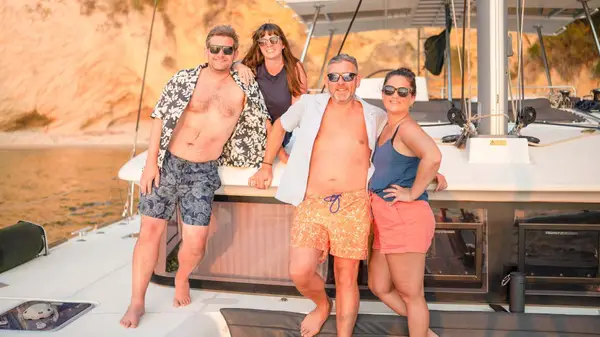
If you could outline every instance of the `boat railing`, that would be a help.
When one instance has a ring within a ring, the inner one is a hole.
[[[542,96],[545,97],[551,97],[553,94],[553,89],[562,90],[569,90],[571,93],[571,97],[577,97],[577,90],[574,86],[570,85],[554,85],[552,86],[525,86],[523,87],[528,95],[526,93],[526,97],[532,94],[539,93],[539,91],[545,91]],[[440,98],[446,99],[447,91],[447,86],[440,87]],[[521,87],[517,85],[517,87],[512,88],[512,97],[517,98]],[[477,93],[477,86],[472,86],[469,88],[470,92]],[[461,86],[452,86],[453,89],[458,89],[457,93],[460,92]]]

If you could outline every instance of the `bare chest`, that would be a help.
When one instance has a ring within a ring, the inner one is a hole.
[[[341,117],[333,114],[324,116],[315,143],[315,147],[337,150],[354,151],[369,150],[368,138],[365,120],[361,112]]]
[[[208,85],[203,85],[199,84],[195,90],[191,98],[187,108],[187,115],[226,118],[237,118],[241,113],[244,103],[244,95],[240,88],[235,83],[231,83],[217,87],[211,87]]]

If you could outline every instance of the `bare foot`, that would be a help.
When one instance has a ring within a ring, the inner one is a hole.
[[[332,302],[329,297],[327,307],[323,308],[318,307],[309,313],[307,315],[301,324],[301,337],[312,337],[318,334],[321,328],[327,319],[331,312]]]
[[[427,337],[440,337],[437,334],[430,329],[428,331]]]
[[[138,326],[140,319],[145,313],[144,304],[138,305],[134,304],[130,304],[126,312],[120,322],[121,325],[126,328],[135,328]]]
[[[189,305],[191,302],[189,280],[187,279],[180,281],[176,277],[175,282],[175,297],[173,301],[173,307],[183,307]]]

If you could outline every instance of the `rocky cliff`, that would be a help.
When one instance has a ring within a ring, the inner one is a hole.
[[[105,132],[136,120],[152,14],[152,0],[0,0],[0,119],[0,130],[9,131],[28,129],[60,134]],[[164,84],[178,68],[194,66],[204,60],[204,39],[209,29],[216,24],[231,23],[241,36],[241,52],[247,51],[252,31],[265,21],[280,24],[293,44],[292,49],[299,57],[306,36],[305,27],[292,18],[292,11],[282,7],[274,0],[162,0],[155,20],[142,108],[142,118],[146,120]],[[357,57],[363,76],[380,69],[393,68],[403,65],[416,68],[416,30],[369,32],[349,35],[344,49]],[[316,87],[327,41],[324,37],[312,40],[305,63],[312,87]],[[526,85],[546,85],[545,76],[538,62],[529,62],[533,56],[527,55]],[[574,85],[580,93],[586,93],[599,82],[583,68],[580,75],[571,78],[569,84]],[[472,85],[476,88],[476,36],[472,33],[471,59]],[[438,78],[429,76],[429,91],[432,96],[438,95],[444,83],[442,75]],[[554,84],[567,84],[557,71],[553,71]],[[334,37],[332,52],[337,51],[343,36]],[[455,56],[455,86],[460,84],[457,60]],[[538,39],[527,36],[526,49]],[[459,32],[453,32],[452,43],[456,45]],[[438,30],[429,28],[424,34],[435,34]]]

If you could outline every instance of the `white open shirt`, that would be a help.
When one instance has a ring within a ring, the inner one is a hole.
[[[285,169],[282,175],[275,197],[280,201],[297,206],[303,201],[306,191],[312,150],[330,97],[329,93],[313,95],[305,94],[280,117],[281,124],[286,131],[291,132],[295,130],[295,138],[292,150]],[[354,97],[362,104],[368,138],[369,146],[373,154],[378,137],[387,122],[387,113],[383,110],[356,96]],[[374,166],[371,160],[368,172],[367,185],[374,172]],[[342,127],[342,120],[339,125]]]

